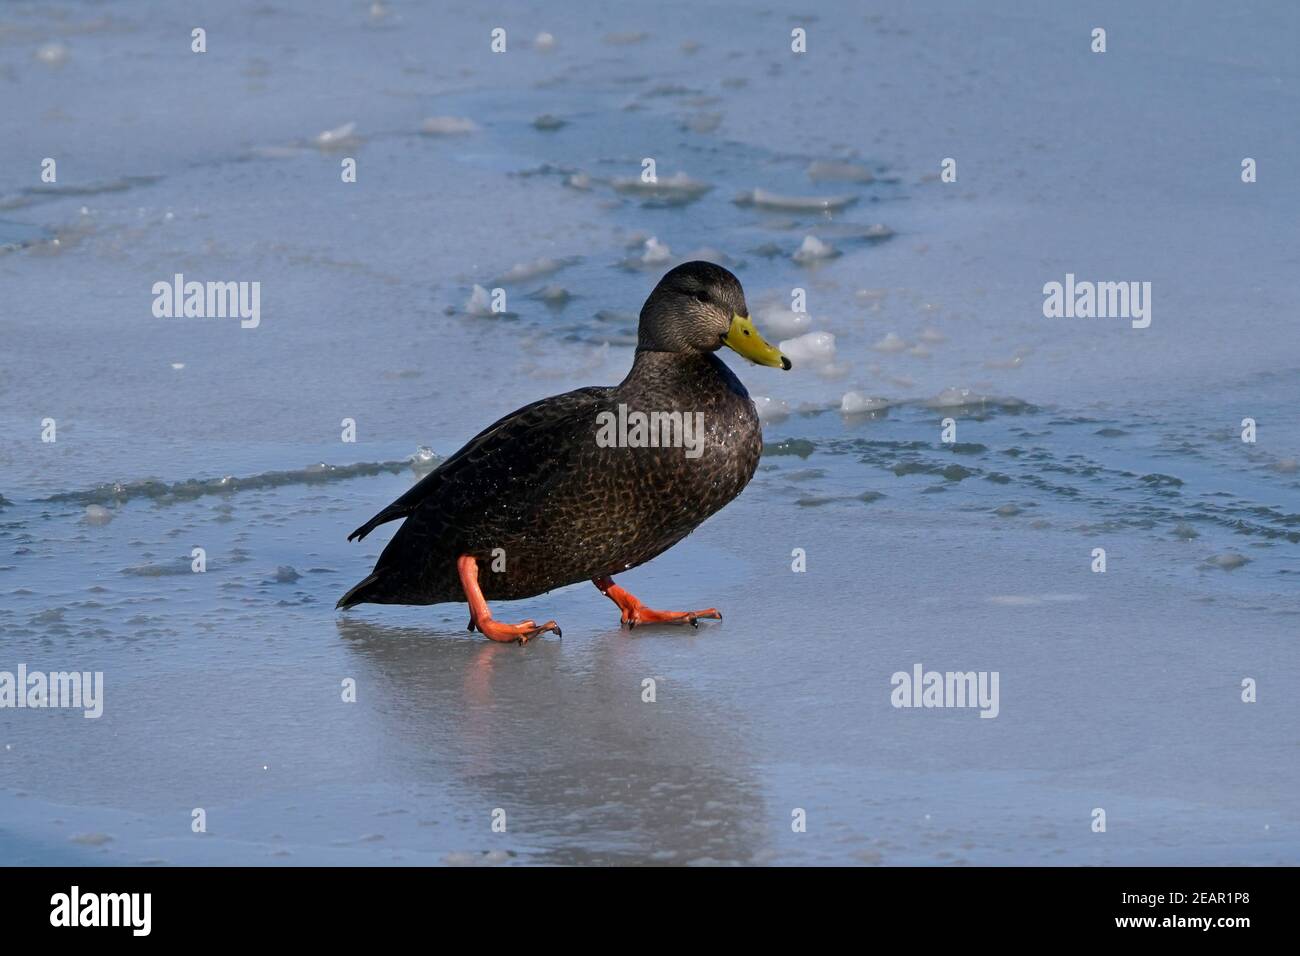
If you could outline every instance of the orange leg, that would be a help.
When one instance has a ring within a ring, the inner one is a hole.
[[[542,632],[553,631],[558,637],[562,636],[560,627],[553,620],[539,626],[531,619],[515,625],[505,624],[495,621],[478,584],[478,568],[476,559],[469,555],[461,555],[457,561],[458,572],[465,595],[470,607],[471,616],[468,629],[480,631],[492,641],[525,643]]]
[[[640,624],[663,623],[688,623],[698,628],[698,619],[703,618],[722,620],[722,616],[714,607],[703,610],[676,612],[654,610],[645,606],[640,600],[618,585],[608,576],[592,579],[598,589],[618,606],[621,612],[621,624],[626,624],[630,628]]]

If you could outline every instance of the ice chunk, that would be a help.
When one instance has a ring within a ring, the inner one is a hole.
[[[695,201],[714,187],[710,184],[693,178],[681,171],[671,176],[658,177],[656,182],[647,182],[638,177],[616,177],[609,182],[618,193],[642,196],[649,200],[675,205],[682,205]]]
[[[113,518],[112,513],[106,508],[100,505],[92,504],[86,507],[83,520],[86,524],[99,526],[108,524]]]
[[[788,357],[795,367],[805,365],[821,369],[832,366],[836,353],[835,337],[832,333],[818,331],[805,334],[791,339],[783,340],[779,343],[780,351]]]
[[[649,265],[662,264],[671,260],[672,256],[671,249],[666,245],[659,242],[656,237],[652,236],[644,243],[644,250],[640,260],[643,264]]]
[[[803,212],[827,212],[840,210],[856,202],[858,197],[854,195],[811,197],[782,195],[762,189],[754,189],[739,195],[733,200],[737,205],[754,207],[768,211]]]
[[[888,400],[872,397],[858,391],[849,391],[844,394],[841,400],[840,411],[846,414],[859,414],[879,412],[888,409],[891,404]]]
[[[779,422],[789,417],[790,409],[787,402],[761,396],[751,396],[756,408],[761,422]]]
[[[886,353],[895,353],[900,352],[908,348],[908,343],[895,333],[891,331],[884,336],[870,347],[875,351]]]
[[[489,316],[494,314],[492,310],[488,290],[481,285],[475,284],[470,297],[463,308],[466,314],[478,316]]]
[[[356,127],[356,122],[349,122],[337,127],[323,132],[317,135],[313,141],[313,145],[322,150],[327,151],[349,148],[360,143],[360,137],[355,133]]]
[[[801,246],[793,255],[793,260],[798,263],[805,264],[826,260],[839,255],[839,251],[828,244],[811,235],[806,235]]]
[[[529,294],[529,298],[537,299],[549,306],[558,307],[565,305],[572,297],[571,293],[565,288],[557,284],[551,283]]]
[[[763,332],[777,337],[792,338],[808,331],[812,320],[810,314],[803,312],[796,312],[777,303],[759,307],[754,317],[759,328]]]
[[[505,273],[491,280],[495,285],[523,282],[550,275],[581,261],[580,257],[570,256],[557,259],[548,257],[544,257],[528,262],[516,264]]]
[[[68,47],[57,41],[42,45],[35,52],[36,59],[43,64],[50,67],[60,67],[66,63],[69,57]]]
[[[1030,404],[1018,398],[1007,396],[1000,396],[976,392],[969,388],[950,388],[944,390],[934,397],[923,402],[923,406],[938,410],[960,408],[970,406],[991,406],[999,410],[1015,414],[1034,408]]]
[[[411,457],[410,461],[411,469],[418,474],[425,474],[436,468],[440,459],[429,446],[419,446],[417,450]]]

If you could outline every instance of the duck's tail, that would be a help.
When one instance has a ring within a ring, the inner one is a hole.
[[[373,573],[350,589],[340,598],[336,605],[336,609],[345,609],[361,603],[365,603],[371,600],[367,593],[379,580],[378,573]]]

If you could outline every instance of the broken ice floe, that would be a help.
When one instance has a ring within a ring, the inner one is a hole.
[[[83,520],[87,525],[98,526],[107,524],[112,521],[113,517],[112,513],[101,505],[95,504],[91,504],[86,507]]]
[[[610,180],[610,185],[617,193],[641,197],[645,205],[673,206],[686,205],[699,199],[714,187],[710,184],[693,178],[682,171],[671,176],[658,178],[652,182],[648,182],[639,177],[616,177]]]
[[[808,167],[807,174],[813,182],[847,182],[863,184],[872,182],[876,179],[873,171],[866,166],[847,162],[820,162],[814,162]]]
[[[508,318],[517,318],[517,313],[505,310],[498,311],[493,308],[493,296],[486,288],[478,284],[474,284],[471,293],[462,310],[464,314],[477,317]]]
[[[778,422],[790,417],[790,408],[787,402],[763,396],[753,396],[752,399],[756,407],[761,422]]]
[[[762,189],[753,189],[737,196],[733,201],[736,205],[753,207],[767,211],[800,212],[831,212],[840,210],[856,202],[859,198],[854,195],[811,197],[781,195]]]
[[[558,308],[567,304],[572,298],[572,294],[565,288],[557,284],[552,283],[545,286],[528,294],[528,298],[540,301],[552,308]]]
[[[782,338],[793,338],[809,331],[812,318],[807,312],[796,312],[780,304],[769,304],[758,307],[753,316],[760,330],[767,335]]]
[[[1020,399],[1012,397],[1001,397],[976,392],[969,388],[948,387],[935,396],[923,402],[924,407],[939,410],[979,406],[994,406],[1007,412],[1017,412],[1029,410],[1033,407]]]
[[[429,446],[419,446],[417,450],[409,459],[411,469],[418,474],[424,474],[436,469],[440,459]]]
[[[621,265],[627,270],[657,269],[672,261],[673,257],[671,250],[668,246],[658,241],[656,237],[652,236],[644,242],[641,255],[628,257],[622,260]]]
[[[544,257],[528,262],[516,264],[506,272],[490,280],[492,284],[499,285],[524,282],[551,275],[563,269],[582,262],[581,256],[569,256],[558,258]]]
[[[348,122],[336,128],[324,131],[317,135],[312,142],[314,146],[323,151],[331,151],[354,147],[361,142],[361,137],[355,132],[357,123],[353,122]]]
[[[69,51],[66,45],[57,41],[42,45],[35,52],[35,58],[45,66],[57,68],[63,66],[69,58]]]
[[[831,333],[819,331],[780,341],[779,348],[782,353],[787,356],[796,368],[806,366],[822,371],[833,370],[836,353],[835,336]]]
[[[858,415],[875,414],[886,411],[890,408],[892,403],[888,400],[869,396],[859,391],[849,391],[844,394],[841,400],[840,411],[847,415]]]
[[[871,347],[874,351],[885,353],[895,353],[903,351],[908,348],[908,343],[895,333],[891,331],[874,343]]]
[[[802,264],[810,264],[830,259],[840,255],[839,251],[828,244],[811,235],[806,235],[800,247],[792,256],[794,262]]]

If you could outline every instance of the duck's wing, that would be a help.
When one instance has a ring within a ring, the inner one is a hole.
[[[597,412],[606,406],[612,387],[586,387],[533,402],[503,417],[485,429],[405,493],[349,535],[348,540],[362,539],[381,524],[409,516],[423,503],[434,500],[457,485],[457,477],[466,475],[471,470],[480,475],[491,470],[493,462],[501,462],[502,470],[517,469],[516,473],[525,473],[550,454],[561,433],[568,434],[575,425],[595,429]]]

